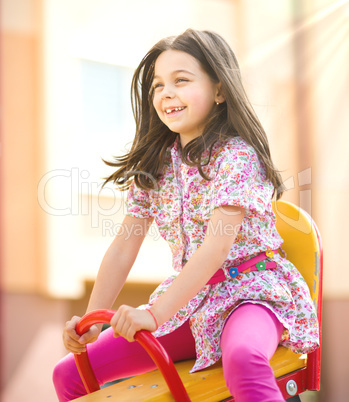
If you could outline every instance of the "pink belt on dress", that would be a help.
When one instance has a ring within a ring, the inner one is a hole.
[[[276,268],[277,265],[275,261],[271,261],[265,262],[265,259],[272,258],[274,254],[278,252],[278,250],[268,250],[263,252],[252,258],[242,263],[235,267],[229,269],[229,276],[233,278],[237,276],[240,273],[246,273],[254,271],[259,271]],[[206,284],[209,285],[221,282],[227,279],[223,269],[219,269],[211,278]]]

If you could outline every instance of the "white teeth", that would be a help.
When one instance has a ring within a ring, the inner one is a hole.
[[[179,111],[184,109],[184,107],[177,107],[173,109],[165,109],[165,112],[168,114],[174,111]]]

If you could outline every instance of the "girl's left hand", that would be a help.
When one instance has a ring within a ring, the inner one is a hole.
[[[151,332],[155,331],[158,328],[153,317],[149,311],[145,310],[141,310],[125,305],[121,305],[111,320],[110,323],[114,331],[114,337],[122,336],[130,342],[134,341],[134,336],[137,331],[142,330],[147,330]]]

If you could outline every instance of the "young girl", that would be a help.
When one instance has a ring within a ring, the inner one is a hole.
[[[71,353],[82,353],[87,347],[93,369],[100,384],[155,369],[154,363],[137,342],[132,342],[137,331],[143,329],[153,332],[174,361],[197,357],[192,372],[205,368],[222,358],[224,374],[228,388],[237,401],[284,401],[268,361],[280,343],[298,353],[308,353],[318,346],[318,327],[315,310],[305,282],[295,267],[277,252],[283,242],[276,230],[271,201],[274,194],[278,197],[282,195],[282,181],[272,162],[265,133],[243,89],[237,59],[227,43],[217,34],[189,29],[181,35],[160,40],[146,55],[135,72],[132,84],[132,97],[137,133],[131,151],[110,164],[118,168],[105,182],[111,181],[128,190],[127,213],[122,225],[128,230],[120,230],[104,256],[87,310],[111,308],[126,279],[149,227],[154,219],[161,234],[171,248],[175,274],[164,281],[151,296],[148,304],[137,308],[122,305],[111,320],[111,327],[100,334],[101,326],[94,326],[81,337],[74,330],[80,317],[74,317],[66,324],[63,335],[64,344]],[[69,354],[54,369],[54,382],[60,402],[71,400],[86,393],[75,366],[73,355]]]

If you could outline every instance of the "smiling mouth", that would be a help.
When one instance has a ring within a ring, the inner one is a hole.
[[[165,109],[165,113],[168,115],[173,113],[176,112],[181,111],[185,109],[185,107],[177,107],[173,108],[169,108]]]

